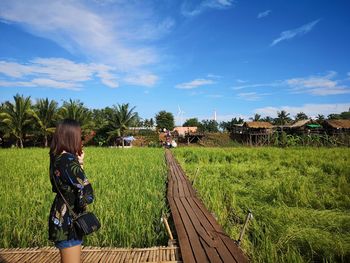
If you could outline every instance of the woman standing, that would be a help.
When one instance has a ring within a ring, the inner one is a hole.
[[[85,211],[87,204],[93,203],[93,190],[89,182],[84,173],[83,166],[84,153],[82,149],[81,130],[80,125],[75,120],[65,119],[56,128],[52,141],[50,149],[50,179],[52,186],[52,191],[56,193],[55,198],[51,207],[49,219],[49,239],[54,242],[56,247],[60,250],[61,262],[66,263],[80,262],[81,251],[81,247],[83,236],[75,230],[69,210],[61,195],[61,193],[66,201],[76,214]]]

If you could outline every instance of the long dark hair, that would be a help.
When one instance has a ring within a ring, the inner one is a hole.
[[[52,157],[61,153],[65,151],[75,155],[82,155],[82,145],[81,132],[81,128],[78,122],[72,119],[65,119],[60,122],[57,126],[51,142],[50,151],[50,156]]]

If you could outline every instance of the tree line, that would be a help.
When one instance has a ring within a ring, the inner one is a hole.
[[[222,131],[231,132],[236,124],[244,124],[244,119],[240,117],[235,117],[228,121],[224,121],[218,122],[214,120],[205,120],[199,121],[198,118],[193,118],[187,119],[183,125],[185,127],[198,127],[199,131],[204,132],[217,132],[221,129]],[[299,112],[292,118],[289,113],[284,110],[277,112],[277,117],[273,118],[269,116],[263,117],[260,114],[256,114],[248,120],[252,121],[259,121],[268,122],[274,125],[281,125],[281,126],[292,123],[297,121],[311,119],[303,112]],[[326,117],[324,115],[318,114],[314,121],[321,123],[327,119],[350,119],[350,108],[349,111],[338,114],[331,114]]]
[[[79,100],[74,100],[70,99],[63,102],[61,106],[55,100],[43,99],[38,99],[33,103],[30,96],[26,97],[22,95],[17,94],[13,97],[13,101],[5,101],[0,104],[0,144],[6,145],[10,145],[14,144],[18,147],[23,148],[27,141],[31,146],[40,145],[47,147],[58,121],[66,118],[78,120],[82,128],[83,137],[88,140],[89,136],[93,138],[96,144],[101,145],[111,144],[116,138],[126,136],[129,132],[131,127],[137,127],[147,129],[163,129],[172,130],[175,126],[174,115],[170,112],[163,110],[158,112],[154,118],[142,119],[132,106],[128,103],[115,105],[101,109],[89,109]],[[196,118],[191,118],[186,120],[183,126],[186,127],[196,126],[200,132],[217,132],[221,130],[230,132],[235,125],[245,122],[242,118],[233,118],[229,121],[223,121],[219,123],[217,121],[208,119],[200,121]],[[277,113],[277,118],[266,117],[262,118],[260,114],[256,114],[250,119],[253,121],[266,121],[276,125],[284,125],[293,121],[289,113],[283,110]],[[326,118],[331,119],[350,119],[350,111],[339,114],[331,114]],[[305,113],[301,112],[294,117],[294,121],[310,118]],[[316,121],[322,121],[326,119],[323,115],[318,115]]]

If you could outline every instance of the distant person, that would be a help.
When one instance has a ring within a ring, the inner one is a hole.
[[[93,190],[88,180],[85,175],[83,168],[84,153],[82,148],[81,131],[81,126],[74,120],[66,119],[57,125],[50,148],[50,179],[52,186],[52,191],[56,193],[55,198],[51,207],[49,218],[49,240],[53,241],[56,247],[60,250],[61,262],[66,263],[71,263],[80,262],[81,254],[81,248],[83,236],[76,231],[72,222],[72,217],[61,195],[62,194],[65,200],[77,215],[86,210],[87,204],[93,203]]]
[[[177,146],[177,144],[175,140],[172,140],[171,145],[171,147],[176,148]]]

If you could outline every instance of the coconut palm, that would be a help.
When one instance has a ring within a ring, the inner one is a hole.
[[[250,119],[250,120],[255,121],[261,121],[261,115],[256,113],[253,118],[252,116]]]
[[[303,112],[299,112],[295,117],[295,121],[303,120],[307,120],[309,117]]]
[[[56,116],[58,105],[57,101],[51,100],[50,102],[48,98],[44,99],[39,99],[34,106],[35,118],[39,127],[40,132],[44,137],[44,144],[46,148],[48,145],[48,136],[52,133],[54,132],[54,123]]]
[[[324,121],[325,120],[325,116],[321,114],[318,114],[316,118],[317,121],[320,122]]]
[[[58,114],[59,118],[62,119],[67,119],[65,118],[77,120],[81,126],[83,133],[86,134],[90,132],[93,128],[94,124],[92,120],[92,114],[90,110],[84,106],[83,102],[79,100],[74,100],[70,99],[69,101],[65,101],[63,102],[63,106],[59,109]]]
[[[279,112],[278,110],[277,115],[276,121],[275,119],[276,124],[280,125],[284,125],[291,121],[291,118],[289,117],[290,113],[288,113],[284,110],[283,110]]]
[[[127,102],[126,104],[122,104],[114,107],[113,113],[108,117],[109,125],[109,139],[116,136],[121,137],[119,136],[124,137],[125,132],[134,122],[137,116],[137,112],[134,112],[135,107],[129,108],[129,104]],[[122,137],[122,147],[124,147],[124,140]]]
[[[31,102],[30,97],[25,97],[22,95],[17,94],[13,97],[14,99],[14,104],[8,101],[5,102],[3,106],[2,111],[0,114],[0,120],[4,123],[7,130],[9,134],[14,136],[16,139],[16,146],[22,148],[23,148],[23,144],[24,138],[29,127],[33,120],[34,111],[31,108]]]

